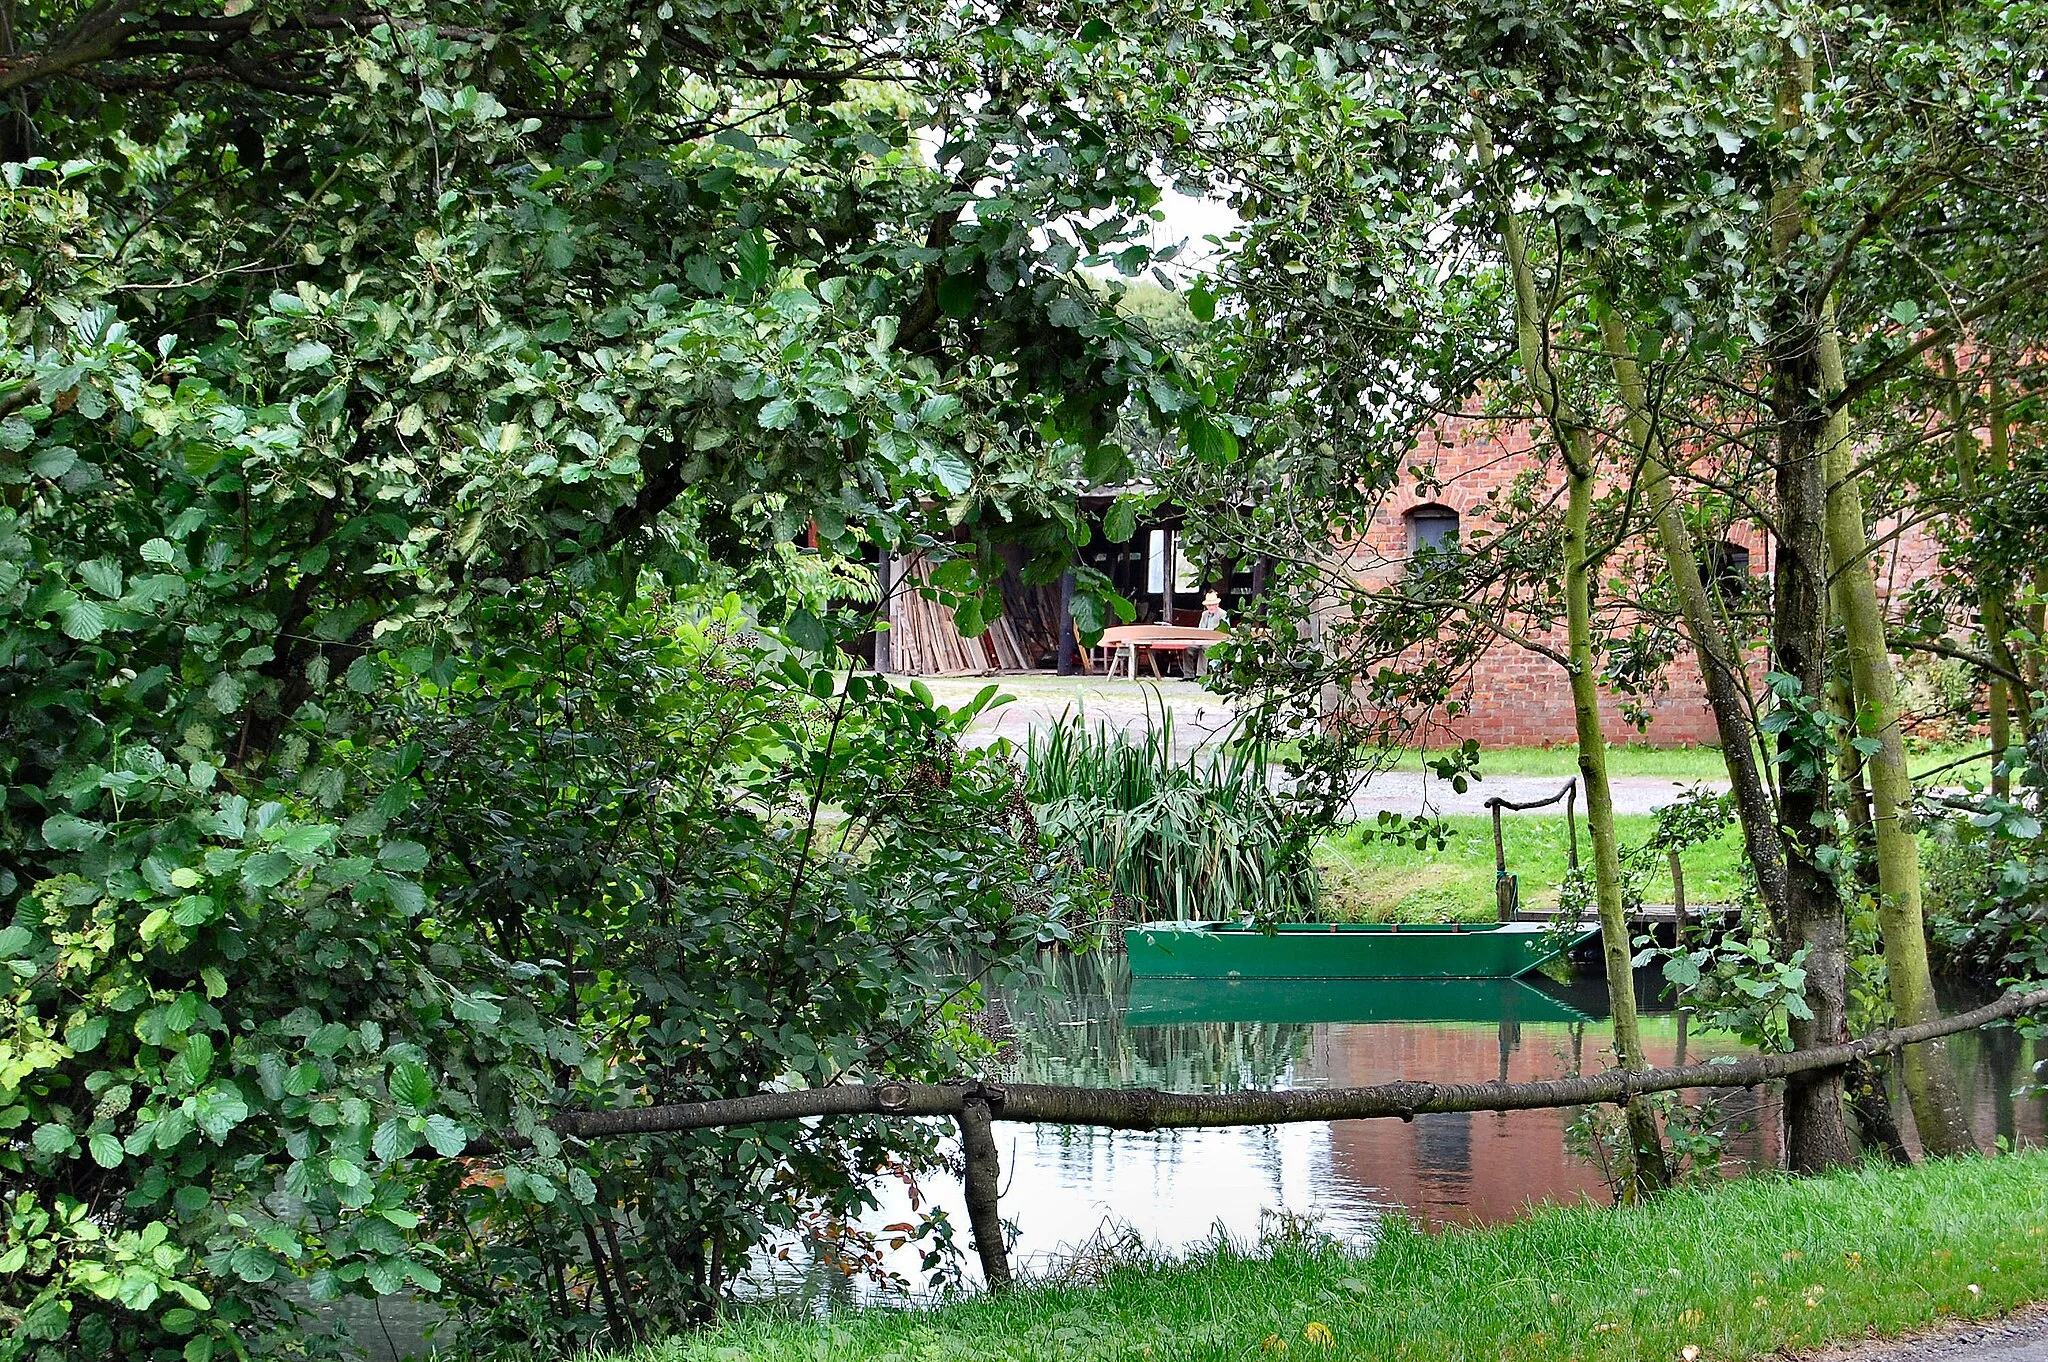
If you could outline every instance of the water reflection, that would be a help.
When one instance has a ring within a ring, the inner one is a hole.
[[[998,1124],[1005,1180],[1002,1207],[1026,1266],[1062,1261],[1106,1227],[1127,1226],[1152,1248],[1181,1251],[1222,1234],[1250,1242],[1273,1211],[1314,1217],[1324,1231],[1352,1244],[1366,1245],[1390,1211],[1430,1225],[1495,1221],[1519,1215],[1533,1202],[1606,1201],[1597,1169],[1568,1151],[1566,1132],[1576,1110],[1423,1115],[1409,1123],[1381,1120],[1151,1133]],[[1000,1075],[1012,1081],[1205,1092],[1371,1084],[1405,1078],[1520,1082],[1598,1071],[1613,1062],[1600,980],[1567,986],[1500,981],[1313,983],[1140,981],[1135,988],[1116,956],[1063,962],[1060,996],[1040,1004],[1011,1000],[1011,1033]],[[1950,1050],[1983,1141],[2041,1142],[2048,1103],[2009,1095],[2048,1050],[2005,1029],[1961,1039]],[[1727,1133],[1722,1167],[1729,1174],[1781,1161],[1776,1094],[1767,1089],[1715,1093]],[[1639,980],[1645,1048],[1653,1065],[1695,1062],[1743,1051],[1733,1037],[1700,1032],[1660,1003],[1653,981]],[[965,1215],[957,1184],[941,1177],[922,1189],[947,1207],[965,1240]],[[869,1220],[875,1227],[907,1218],[904,1198],[895,1194]],[[890,1266],[915,1281],[916,1261],[907,1250]]]

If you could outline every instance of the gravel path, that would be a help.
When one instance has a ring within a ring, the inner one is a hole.
[[[1491,775],[1458,793],[1449,784],[1426,772],[1394,771],[1379,774],[1351,803],[1354,816],[1372,816],[1384,809],[1399,813],[1486,814],[1485,800],[1495,797],[1523,803],[1556,795],[1567,778]],[[1647,777],[1612,777],[1609,782],[1616,814],[1647,814],[1673,802],[1693,785],[1677,781]],[[1532,812],[1561,816],[1561,803]],[[1728,788],[1725,781],[1708,784],[1717,792]],[[1582,795],[1575,805],[1582,816],[1585,807]]]
[[[1803,1354],[1800,1362],[2048,1362],[2048,1305],[2028,1307],[1996,1321],[1957,1324],[1911,1340],[1892,1340]]]
[[[1234,716],[1228,704],[1191,681],[1176,680],[1130,682],[1097,677],[1009,676],[994,678],[923,678],[939,702],[951,706],[962,705],[992,680],[1015,700],[977,720],[969,739],[1004,737],[1021,746],[1030,730],[1046,728],[1063,713],[1076,708],[1092,723],[1103,723],[1120,730],[1142,729],[1154,721],[1162,706],[1172,713],[1176,749],[1184,753],[1228,728]],[[1428,772],[1403,770],[1380,773],[1352,801],[1352,816],[1370,818],[1387,809],[1397,813],[1485,814],[1488,797],[1525,802],[1556,794],[1566,777],[1494,775],[1471,785],[1461,794]],[[1690,786],[1680,781],[1645,777],[1616,777],[1610,781],[1617,814],[1648,814],[1680,797]],[[1560,815],[1562,804],[1536,812]],[[1724,781],[1709,784],[1718,791],[1727,788]]]

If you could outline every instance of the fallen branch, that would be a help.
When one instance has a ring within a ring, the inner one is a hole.
[[[959,1118],[970,1098],[985,1101],[994,1120],[1144,1130],[1178,1127],[1213,1127],[1395,1117],[1405,1120],[1425,1113],[1520,1110],[1624,1102],[1638,1095],[1703,1087],[1750,1087],[1805,1072],[1839,1067],[2048,1007],[2048,987],[2009,995],[1971,1012],[1871,1034],[1846,1044],[1719,1062],[1522,1083],[1455,1084],[1403,1081],[1363,1087],[1189,1095],[1145,1088],[1101,1089],[1024,1084],[891,1082],[762,1093],[740,1098],[564,1115],[549,1123],[559,1135],[583,1141],[620,1135],[665,1133],[827,1116],[864,1115]],[[473,1155],[526,1143],[510,1140],[470,1147]]]

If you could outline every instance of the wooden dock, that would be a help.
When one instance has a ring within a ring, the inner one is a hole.
[[[1740,913],[1740,905],[1729,903],[1710,903],[1699,905],[1685,905],[1684,915],[1687,922],[1698,924],[1704,923],[1723,927]],[[1680,919],[1677,904],[1643,904],[1629,915],[1631,925],[1653,926],[1657,925],[1672,926]],[[1551,922],[1556,913],[1527,910],[1516,908],[1510,920],[1518,922]]]

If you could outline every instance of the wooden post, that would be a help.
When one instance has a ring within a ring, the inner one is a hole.
[[[1175,585],[1178,557],[1178,530],[1167,530],[1163,539],[1165,560],[1163,582],[1162,613],[1159,624],[1170,626],[1174,624]]]
[[[976,1093],[964,1098],[957,1120],[962,1138],[964,1161],[964,1184],[973,1242],[989,1289],[994,1292],[1006,1291],[1012,1284],[999,1210],[1000,1163],[992,1131],[990,1107],[986,1098]]]
[[[1569,866],[1573,871],[1579,867],[1575,809],[1576,797],[1576,779],[1567,783],[1565,792],[1566,798],[1567,824],[1569,839]]]
[[[1506,869],[1503,838],[1501,801],[1497,799],[1488,799],[1487,804],[1491,812],[1493,836],[1496,855],[1496,893],[1498,922],[1506,922],[1512,920],[1515,905],[1513,886]]]
[[[1674,926],[1674,945],[1681,949],[1685,948],[1688,923],[1688,915],[1680,855],[1674,848],[1668,852],[1668,863],[1673,886]]]
[[[1072,675],[1075,671],[1077,647],[1072,609],[1075,581],[1073,572],[1063,573],[1059,583],[1057,658],[1057,674]]]
[[[877,570],[878,602],[874,643],[874,669],[879,674],[892,671],[891,633],[887,627],[891,612],[891,552],[886,544],[879,547]]]

